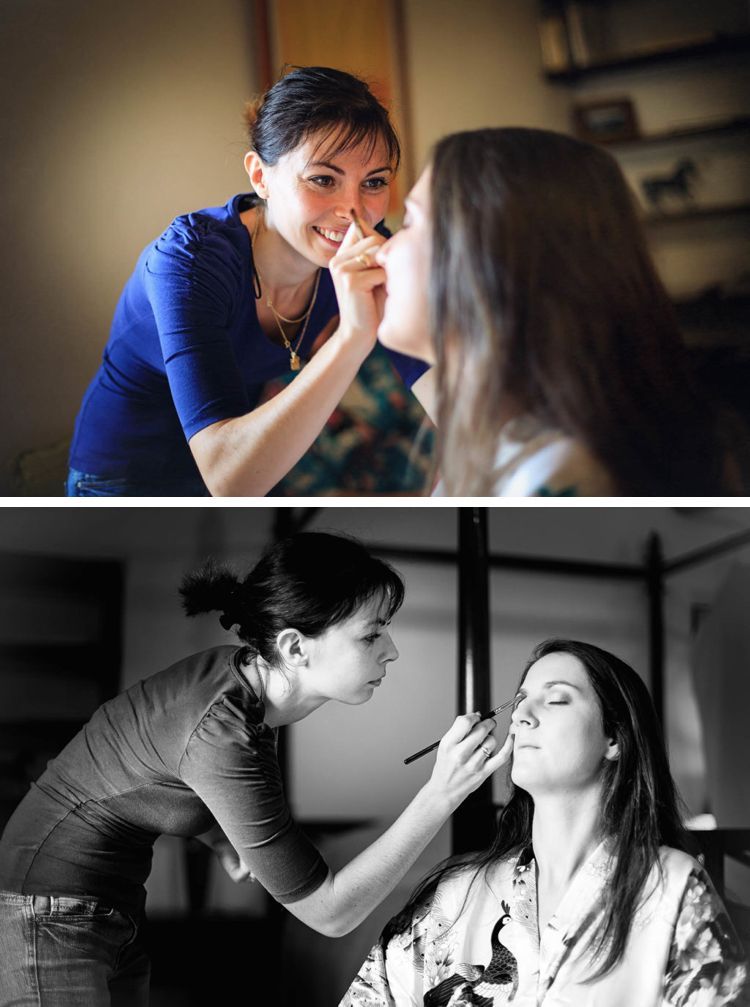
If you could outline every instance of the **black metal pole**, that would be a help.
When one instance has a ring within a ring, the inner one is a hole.
[[[664,675],[665,665],[664,610],[664,560],[660,537],[653,532],[648,538],[645,561],[646,580],[649,602],[649,655],[651,692],[654,705],[663,732],[665,731],[664,712]]]
[[[458,515],[458,599],[459,621],[458,660],[458,714],[490,709],[489,581],[488,576],[487,521],[486,508],[460,508]],[[488,845],[494,835],[495,825],[491,780],[487,779],[457,810],[452,817],[452,853],[461,853],[482,848]]]

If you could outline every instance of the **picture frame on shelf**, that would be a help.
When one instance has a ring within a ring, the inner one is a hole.
[[[634,139],[640,135],[633,101],[627,98],[613,98],[581,103],[573,107],[573,123],[575,134],[578,138],[592,143],[605,144]]]

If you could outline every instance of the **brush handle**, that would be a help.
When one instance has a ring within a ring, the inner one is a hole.
[[[349,210],[350,214],[351,220],[354,226],[357,238],[361,240],[365,237],[361,222],[355,210],[353,208]]]
[[[440,740],[438,740],[419,751],[411,755],[403,760],[405,765],[409,764],[424,756],[438,747]],[[515,697],[500,706],[486,713],[481,715],[481,720],[487,719],[503,711],[515,703]]]

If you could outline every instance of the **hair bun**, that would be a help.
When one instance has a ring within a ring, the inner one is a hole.
[[[240,583],[236,575],[227,568],[210,561],[199,570],[184,577],[179,589],[185,613],[190,616],[212,611],[235,612],[237,608],[237,595]],[[232,624],[238,620],[234,619]]]

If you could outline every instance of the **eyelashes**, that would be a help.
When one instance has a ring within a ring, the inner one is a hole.
[[[327,175],[316,175],[308,178],[307,181],[319,188],[326,189],[332,188],[335,184],[336,180],[333,176]],[[372,191],[376,191],[384,189],[389,186],[389,180],[382,177],[378,177],[371,179],[367,179],[362,183],[365,189]]]

